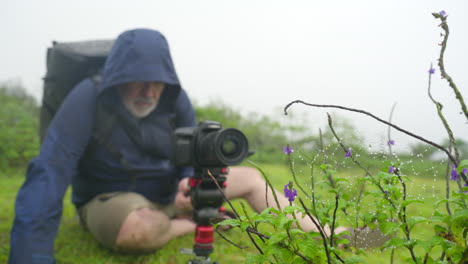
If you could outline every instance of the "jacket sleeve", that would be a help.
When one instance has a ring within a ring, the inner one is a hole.
[[[195,113],[194,109],[186,92],[182,89],[176,101],[176,128],[183,127],[192,127],[196,125],[195,117]],[[193,176],[194,171],[192,167],[184,167],[179,169],[178,174],[179,181],[184,178]]]
[[[11,245],[9,259],[9,264],[34,264],[39,263],[43,264],[54,263],[53,250],[54,243],[62,213],[62,205],[64,194],[72,179],[76,174],[79,160],[85,149],[92,132],[94,121],[94,115],[96,100],[96,89],[91,80],[85,80],[76,87],[64,101],[50,125],[38,156],[30,162],[26,175],[26,179],[17,195],[15,207],[15,217],[11,234]]]

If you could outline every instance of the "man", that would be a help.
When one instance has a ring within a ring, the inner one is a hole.
[[[148,252],[161,247],[172,238],[194,231],[195,225],[190,219],[177,217],[177,212],[191,209],[190,199],[184,195],[188,190],[187,180],[193,173],[192,168],[175,168],[169,163],[171,135],[174,128],[195,125],[194,111],[186,92],[182,89],[174,68],[166,39],[159,32],[147,29],[137,29],[124,32],[118,37],[104,66],[101,83],[97,86],[90,78],[78,84],[65,100],[51,123],[41,147],[40,154],[30,162],[25,182],[18,193],[15,208],[16,215],[11,235],[11,247],[9,263],[54,263],[53,246],[62,213],[62,202],[67,187],[71,184],[73,188],[72,200],[78,211],[82,223],[100,243],[110,248],[125,252]],[[233,167],[227,176],[226,194],[228,198],[245,198],[256,212],[266,208],[266,196],[270,205],[274,204],[271,193],[266,195],[265,183],[257,171],[251,168]],[[96,131],[106,127],[105,123],[111,123],[111,133],[100,139],[95,137]],[[303,218],[300,223],[304,230],[315,229],[309,219]],[[290,204],[284,196],[279,200],[283,207]]]

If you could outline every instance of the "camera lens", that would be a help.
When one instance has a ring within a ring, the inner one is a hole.
[[[229,156],[235,153],[237,148],[237,143],[231,140],[225,140],[221,145],[221,149],[223,154]]]
[[[200,164],[206,166],[223,166],[236,165],[242,162],[244,158],[248,155],[248,141],[244,134],[240,130],[230,128],[210,132],[200,139],[199,144],[197,144],[197,154]]]

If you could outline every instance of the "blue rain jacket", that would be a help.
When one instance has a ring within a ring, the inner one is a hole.
[[[171,153],[171,137],[174,127],[195,126],[194,111],[186,93],[181,87],[173,64],[166,39],[159,32],[146,29],[137,29],[122,33],[117,39],[105,64],[102,75],[102,82],[97,86],[90,78],[79,83],[67,97],[52,121],[37,157],[29,163],[25,182],[18,193],[15,208],[16,215],[11,233],[11,246],[9,264],[19,264],[54,263],[53,248],[62,212],[62,202],[67,188],[71,183],[73,191],[72,201],[78,207],[86,203],[96,195],[104,192],[123,191],[135,191],[154,201],[165,204],[172,202],[177,189],[177,185],[181,178],[190,176],[194,172],[189,168],[174,168],[169,161]],[[151,114],[140,120],[134,119],[118,97],[116,85],[136,81],[157,81],[167,84],[157,107]],[[119,151],[134,172],[132,174],[107,147],[98,144],[91,153],[85,151],[92,137],[96,123],[96,109],[98,104],[104,104],[118,116],[107,142]],[[136,183],[131,187],[133,177]],[[134,134],[132,139],[128,133]]]

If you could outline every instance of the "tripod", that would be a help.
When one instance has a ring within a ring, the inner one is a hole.
[[[224,200],[223,195],[218,187],[219,185],[223,191],[226,186],[226,180],[227,168],[223,167],[221,168],[195,168],[195,172],[194,177],[190,179],[189,183],[190,187],[190,193],[193,210],[193,219],[197,225],[194,240],[193,250],[189,253],[195,255],[195,258],[188,261],[188,264],[220,264],[217,262],[211,262],[209,256],[213,251],[214,233],[214,229],[212,225],[211,220],[219,217],[219,212]],[[210,175],[214,177],[216,184],[210,176]]]

